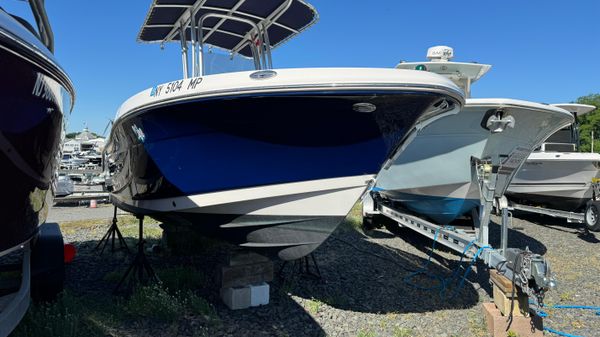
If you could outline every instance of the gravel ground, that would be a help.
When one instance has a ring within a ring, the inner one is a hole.
[[[267,306],[231,312],[219,301],[217,287],[209,281],[197,291],[214,305],[222,324],[210,327],[208,335],[215,336],[487,336],[481,303],[491,300],[487,269],[481,266],[473,270],[464,286],[454,297],[448,298],[456,288],[452,287],[443,295],[437,290],[417,290],[403,281],[417,268],[426,262],[432,242],[408,231],[396,236],[383,229],[363,232],[344,224],[315,253],[322,275],[321,279],[297,272],[297,265],[287,264],[271,284],[271,303]],[[520,216],[514,219],[509,235],[509,247],[528,247],[534,252],[545,255],[550,261],[560,285],[546,297],[546,302],[552,304],[600,305],[600,264],[598,253],[600,235],[584,233],[576,227],[550,218]],[[50,217],[56,221],[98,217],[97,224],[77,230],[63,228],[66,241],[78,245],[78,257],[67,269],[67,289],[77,295],[92,295],[112,301],[117,299],[110,294],[115,282],[106,275],[128,265],[124,253],[98,255],[91,250],[105,231],[113,209],[106,206],[97,209],[79,208],[54,208]],[[549,310],[550,315],[544,323],[552,328],[584,336],[600,336],[600,318],[593,313],[576,310]],[[185,265],[204,272],[208,279],[229,246],[211,243],[199,257],[176,257],[160,254],[150,255],[151,263],[157,268],[173,265]],[[110,335],[143,336],[195,336],[202,323],[192,318],[184,318],[172,329],[158,329],[149,323],[129,322],[112,329]],[[435,251],[429,271],[447,277],[458,264],[458,256],[447,251]],[[424,287],[433,286],[437,282],[417,275],[414,281]],[[491,238],[499,238],[499,228],[495,224],[491,231]],[[149,224],[145,230],[159,230],[156,224]],[[282,264],[277,262],[274,269],[278,271]]]
[[[48,215],[47,222],[55,222],[60,223],[74,221],[84,220],[107,219],[112,218],[114,210],[113,206],[109,204],[98,204],[97,208],[93,208],[80,206],[55,206],[51,208]],[[119,209],[118,214],[120,215],[127,214]]]

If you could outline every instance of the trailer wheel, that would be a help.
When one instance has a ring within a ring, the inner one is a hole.
[[[399,236],[403,235],[404,231],[403,232],[404,227],[400,226],[401,225],[397,222],[391,219],[386,218],[386,221],[383,222],[383,224],[388,231],[393,234],[397,236]]]
[[[600,231],[600,202],[591,202],[586,209],[585,214],[585,224],[589,230],[597,232]]]
[[[370,214],[372,215],[367,215],[363,216],[362,227],[366,230],[371,230],[383,227],[384,221],[385,223],[385,219],[386,218],[381,215],[377,214]]]
[[[363,216],[362,221],[362,225],[363,229],[368,230],[376,229],[375,228],[373,216]]]

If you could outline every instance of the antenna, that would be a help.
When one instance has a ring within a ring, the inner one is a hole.
[[[453,48],[452,48],[448,46],[433,46],[435,47],[430,47],[427,51],[427,58],[432,62],[448,62],[454,57]]]
[[[105,135],[108,129],[113,126],[114,120],[112,119],[107,119],[109,120],[102,134],[102,137],[105,137]]]

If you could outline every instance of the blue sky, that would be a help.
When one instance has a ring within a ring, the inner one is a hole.
[[[392,67],[401,60],[412,61],[424,60],[427,48],[434,45],[448,45],[454,48],[456,61],[475,61],[494,65],[492,70],[473,87],[473,97],[508,97],[548,103],[573,101],[580,96],[600,92],[600,19],[600,1],[543,1],[533,0],[475,1],[471,0],[455,1],[378,0],[366,1],[332,0],[311,0],[321,16],[319,22],[305,32],[274,51],[274,67]],[[69,131],[80,130],[86,122],[92,130],[101,133],[122,102],[132,95],[151,86],[181,77],[179,50],[174,43],[161,51],[158,45],[137,44],[136,38],[151,0],[115,0],[93,1],[47,0],[46,5],[55,35],[57,58],[70,75],[77,89],[77,101],[70,119]],[[25,3],[14,0],[1,0],[0,5],[10,11],[20,13],[28,9]]]

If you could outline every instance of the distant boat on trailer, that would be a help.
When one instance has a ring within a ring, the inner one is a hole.
[[[496,185],[498,196],[505,191],[514,175],[532,150],[553,133],[573,121],[573,117],[566,111],[558,107],[514,99],[494,98],[481,99],[467,98],[466,103],[462,109],[458,106],[419,128],[398,152],[394,154],[378,174],[373,191],[375,197],[383,199],[418,215],[445,225],[464,215],[469,215],[481,205],[479,188],[473,177],[473,160],[489,162],[493,170],[502,170]],[[448,77],[465,91],[470,97],[471,85],[482,77],[492,67],[486,64],[453,62],[453,48],[439,45],[428,50],[428,62],[400,62],[396,69],[414,69],[432,72]],[[367,217],[370,210],[364,210]]]
[[[578,117],[593,111],[597,108],[592,105],[566,103],[553,105],[571,112],[575,119],[573,123],[556,132],[528,157],[526,162],[513,180],[506,194],[510,199],[521,203],[536,206],[542,206],[565,211],[577,212],[585,210],[587,203],[594,197],[593,183],[598,181],[600,177],[600,154],[579,152],[579,126],[577,122]]]

